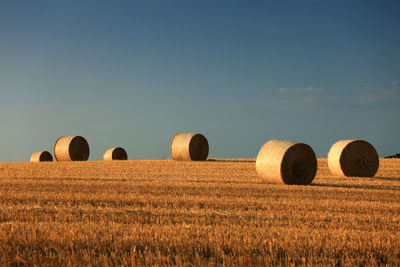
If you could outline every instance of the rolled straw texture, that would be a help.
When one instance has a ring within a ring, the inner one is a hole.
[[[104,161],[121,160],[127,160],[128,157],[126,152],[123,148],[119,147],[115,147],[106,150],[103,155],[103,159]]]
[[[203,161],[207,159],[209,151],[209,145],[207,140],[202,134],[196,133],[185,133],[177,132],[174,136],[171,142],[171,155],[174,160],[189,161]]]
[[[30,162],[52,162],[53,160],[53,158],[51,154],[47,151],[42,151],[40,152],[36,152],[31,155]]]
[[[328,165],[330,170],[332,174],[339,176],[356,177],[373,177],[378,170],[379,166],[379,157],[377,152],[373,146],[369,142],[362,140],[340,140],[333,145],[330,150],[328,154]]]
[[[317,168],[317,160],[314,152],[310,146],[306,144],[280,140],[270,140],[261,147],[256,160],[256,170],[259,176],[269,181],[293,185],[307,185],[311,184],[316,174]]]
[[[90,152],[88,142],[83,137],[79,136],[63,136],[58,138],[54,145],[54,156],[57,161],[86,161],[89,157]]]

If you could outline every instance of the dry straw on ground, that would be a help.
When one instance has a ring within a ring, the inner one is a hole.
[[[41,152],[36,152],[31,155],[30,162],[49,162],[53,161],[53,158],[51,154],[47,151],[39,151]]]
[[[258,175],[270,181],[288,184],[306,185],[311,184],[316,174],[317,168],[317,160],[314,152],[310,146],[306,144],[280,140],[270,140],[262,146],[257,157],[256,164],[256,168]]]
[[[119,147],[115,147],[106,150],[103,155],[103,160],[107,161],[118,160],[127,160],[128,157],[126,152],[123,148]]]
[[[380,159],[379,178],[347,178],[333,177],[328,168],[327,159],[318,159],[318,170],[312,186],[291,186],[261,182],[257,176],[254,159],[216,159],[203,162],[185,162],[166,160],[137,160],[104,162],[100,161],[51,163],[0,163],[0,266],[221,266],[400,266],[399,248],[400,202],[400,159]]]
[[[379,157],[377,152],[373,146],[366,141],[362,140],[340,140],[333,145],[330,150],[328,154],[328,165],[331,172],[336,175],[341,176],[345,176],[352,177],[350,176],[365,177],[373,177],[378,170],[379,166]]]
[[[174,160],[195,161],[203,161],[207,159],[209,151],[209,145],[207,140],[202,134],[188,133],[183,133],[177,132],[174,136],[171,142],[171,155]]]
[[[88,143],[83,137],[79,136],[63,136],[58,138],[54,145],[54,153],[55,160],[60,161],[86,161],[89,157],[90,152]]]

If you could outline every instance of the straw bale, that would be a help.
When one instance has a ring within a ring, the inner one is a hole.
[[[185,133],[177,132],[174,136],[171,142],[171,155],[174,160],[191,161],[203,161],[207,159],[209,151],[209,145],[207,140],[202,134],[196,133]]]
[[[58,138],[54,145],[54,153],[53,151],[54,156],[57,161],[86,161],[89,157],[90,152],[88,142],[81,136],[63,136]]]
[[[314,152],[310,146],[306,144],[280,140],[270,140],[263,145],[258,154],[256,161],[256,170],[259,176],[267,180],[272,182],[288,184],[305,185],[311,184],[316,174],[317,168],[317,160]]]
[[[52,162],[53,160],[53,158],[51,154],[47,151],[39,151],[41,152],[36,152],[31,155],[30,162]]]
[[[379,166],[379,157],[377,152],[373,146],[369,142],[362,140],[340,140],[333,145],[330,150],[328,154],[328,165],[330,170],[332,174],[339,176],[356,177],[373,177],[378,170]]]
[[[125,150],[123,148],[119,147],[115,147],[106,150],[103,155],[103,160],[107,161],[118,160],[127,160],[127,154]]]

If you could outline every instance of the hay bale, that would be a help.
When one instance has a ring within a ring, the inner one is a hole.
[[[51,154],[47,151],[39,151],[41,152],[36,152],[31,155],[30,162],[52,162],[53,160],[53,158]]]
[[[264,144],[258,154],[256,161],[256,170],[259,176],[270,181],[287,184],[306,185],[311,184],[316,174],[317,168],[317,160],[314,152],[310,146],[306,144],[280,140],[271,140]]]
[[[362,140],[340,140],[333,145],[330,150],[328,154],[328,165],[331,173],[340,176],[345,176],[352,177],[350,176],[363,177],[373,177],[378,170],[379,166],[379,157],[377,152],[373,146],[366,141]]]
[[[207,140],[202,134],[196,133],[198,134],[192,133],[184,133],[178,132],[173,136],[171,143],[171,153],[173,160],[191,161],[189,160],[196,161],[203,161],[207,159],[209,151],[209,145]]]
[[[115,147],[106,150],[103,155],[103,160],[107,161],[118,160],[127,160],[127,154],[125,150],[123,148],[119,147]]]
[[[58,138],[54,145],[54,153],[53,151],[54,156],[57,161],[86,161],[89,157],[90,152],[88,143],[83,137],[79,136],[63,136]]]

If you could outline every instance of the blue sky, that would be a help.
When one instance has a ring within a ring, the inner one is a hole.
[[[110,0],[106,1],[19,1],[0,0],[0,161],[27,161],[33,151],[52,150],[54,141],[61,135],[82,135],[87,139],[91,148],[90,160],[99,160],[106,149],[113,146],[123,146],[131,159],[154,158],[168,158],[170,141],[176,131],[201,132],[209,139],[211,157],[255,157],[263,143],[271,139],[283,139],[309,143],[319,157],[325,157],[334,142],[341,139],[366,139],[375,146],[381,157],[400,152],[399,132],[400,94],[400,2],[396,1],[137,1]]]

